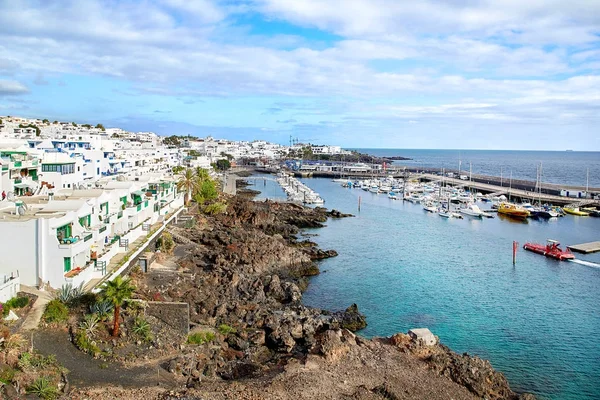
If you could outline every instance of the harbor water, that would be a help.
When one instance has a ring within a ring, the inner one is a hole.
[[[493,366],[504,373],[515,390],[531,392],[543,399],[600,399],[600,269],[593,263],[600,263],[600,254],[576,255],[580,259],[590,261],[589,265],[555,261],[520,249],[528,241],[543,242],[549,238],[556,239],[565,245],[600,240],[600,218],[570,216],[546,221],[529,220],[524,222],[498,217],[491,219],[446,219],[424,212],[421,205],[387,199],[386,195],[344,188],[328,179],[303,179],[305,183],[325,199],[327,208],[353,213],[356,217],[328,221],[327,227],[312,231],[319,236],[313,238],[323,249],[336,249],[340,255],[320,263],[322,273],[312,279],[304,298],[306,305],[332,310],[343,309],[355,302],[367,317],[368,327],[359,333],[365,336],[386,336],[417,327],[427,327],[455,352],[475,354],[492,362]],[[275,181],[259,182],[254,189],[263,191],[259,197],[285,198]],[[512,241],[520,242],[516,265],[512,264]],[[361,196],[361,212],[356,210]]]
[[[536,181],[537,167],[542,164],[544,182],[586,187],[589,172],[589,187],[600,187],[600,152],[542,151],[477,150],[442,150],[420,149],[364,149],[354,149],[362,153],[383,157],[402,156],[412,160],[395,161],[395,164],[417,168],[443,168],[457,170],[461,161],[461,171],[468,173],[470,163],[473,173],[495,176],[503,175],[507,182],[511,173],[514,179],[521,179]]]

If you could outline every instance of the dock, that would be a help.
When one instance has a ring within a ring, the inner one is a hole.
[[[600,241],[594,241],[596,242],[592,242],[580,244],[575,245],[567,246],[570,250],[581,253],[586,254],[592,253],[600,251]]]

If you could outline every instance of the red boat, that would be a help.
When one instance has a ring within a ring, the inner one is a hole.
[[[568,250],[563,250],[559,247],[560,243],[555,240],[548,239],[547,244],[527,243],[523,246],[524,249],[549,257],[559,260],[563,261],[564,260],[575,259],[574,255]]]

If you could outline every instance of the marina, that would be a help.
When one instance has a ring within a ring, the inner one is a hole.
[[[424,204],[413,201],[401,201],[402,191],[398,192],[398,199],[358,188],[351,189],[329,179],[300,179],[325,199],[327,207],[356,214],[355,218],[329,222],[326,228],[315,231],[314,241],[324,248],[335,248],[340,255],[321,262],[321,269],[327,272],[313,278],[304,298],[306,305],[335,309],[346,307],[349,302],[356,302],[367,316],[368,327],[360,333],[368,337],[389,335],[418,326],[426,326],[452,348],[489,359],[494,367],[502,371],[517,390],[533,391],[539,398],[571,400],[594,397],[600,390],[600,368],[593,360],[600,358],[600,341],[594,333],[600,328],[596,305],[600,303],[600,253],[577,254],[577,259],[565,262],[521,249],[525,243],[545,243],[549,237],[566,244],[587,243],[598,239],[598,219],[573,216],[517,219],[500,215],[496,218],[484,219],[457,213],[462,219],[453,217],[451,212],[442,212],[445,216],[423,210]],[[279,195],[284,200],[285,195],[275,182],[268,182],[259,198]],[[493,201],[483,201],[481,196],[476,203],[487,215]],[[512,263],[512,246],[515,241],[519,243],[514,267]],[[578,333],[565,340],[564,326]],[[418,198],[417,193],[411,193],[410,198]],[[356,209],[361,198],[361,210]],[[461,204],[451,203],[453,209]]]

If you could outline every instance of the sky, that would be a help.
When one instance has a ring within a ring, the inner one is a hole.
[[[291,137],[303,142],[365,148],[440,148],[463,149],[600,150],[600,1],[594,0],[102,0],[0,0],[0,114],[104,125],[138,131],[247,140],[263,139],[287,145]]]

